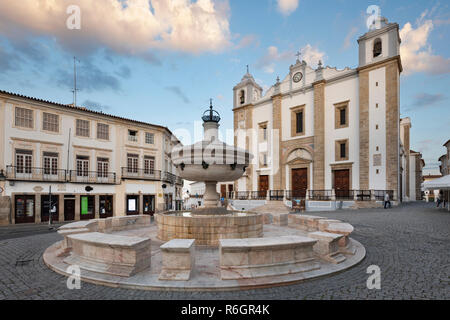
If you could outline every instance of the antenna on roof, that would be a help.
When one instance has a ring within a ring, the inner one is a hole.
[[[77,88],[76,68],[76,64],[77,60],[80,64],[80,62],[74,55],[74,87],[72,91],[73,93],[73,106],[76,107],[77,105],[77,91],[80,91]]]

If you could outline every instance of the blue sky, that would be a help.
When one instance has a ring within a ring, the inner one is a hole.
[[[369,5],[379,5],[382,15],[399,24],[402,34],[402,58],[405,70],[401,78],[401,114],[412,118],[411,148],[423,153],[429,172],[437,172],[438,159],[444,152],[443,143],[450,139],[449,77],[450,71],[449,47],[450,13],[448,2],[430,1],[371,1],[241,0],[178,0],[174,3],[169,0],[152,0],[149,7],[146,0],[97,0],[94,5],[88,0],[60,1],[52,6],[45,0],[2,1],[0,3],[0,89],[62,103],[72,103],[73,63],[74,54],[80,60],[78,68],[78,103],[104,112],[166,126],[173,130],[185,128],[191,131],[212,98],[223,119],[221,128],[232,128],[232,88],[242,77],[249,63],[251,72],[264,89],[274,84],[276,76],[285,77],[290,64],[295,62],[295,53],[301,49],[305,60],[314,65],[320,57],[326,65],[340,68],[358,66],[357,38],[366,32],[366,10]],[[66,10],[71,3],[81,8],[81,29],[69,30],[64,26],[68,17]]]

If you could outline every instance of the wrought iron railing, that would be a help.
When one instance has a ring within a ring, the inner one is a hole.
[[[335,190],[335,194],[336,200],[354,200],[354,196],[357,191],[353,190]]]
[[[250,194],[250,198],[253,200],[265,200],[267,196],[267,191],[252,191]]]
[[[68,173],[68,182],[78,183],[109,184],[116,184],[116,173],[112,172],[91,171],[77,170],[70,170]]]
[[[173,174],[168,172],[163,172],[162,177],[162,181],[167,182],[171,184],[175,184],[177,176]]]
[[[269,199],[272,201],[282,201],[284,198],[284,190],[270,190],[269,193]]]
[[[310,200],[324,200],[328,201],[332,199],[332,190],[308,190],[308,195]]]
[[[394,194],[393,190],[373,190],[375,199],[379,201],[384,201],[385,195],[386,193],[389,194],[389,198],[391,201],[395,200],[394,198]]]
[[[66,170],[51,168],[39,168],[23,166],[6,166],[6,175],[7,179],[11,180],[34,181],[65,182],[67,179],[67,172]]]
[[[356,193],[355,200],[360,201],[370,201],[371,199],[371,190],[355,190],[354,192]]]
[[[237,191],[239,192],[234,192],[234,199],[239,200],[249,200],[250,194],[250,192],[248,191]]]
[[[289,200],[301,200],[306,198],[306,194],[307,190],[306,189],[304,190],[287,190],[285,191],[286,199]]]
[[[157,170],[146,169],[142,169],[130,167],[123,167],[121,168],[122,172],[122,178],[124,179],[128,179],[149,180],[157,180],[157,181],[161,180],[161,171]]]

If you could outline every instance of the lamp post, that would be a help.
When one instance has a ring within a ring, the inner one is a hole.
[[[51,186],[49,186],[49,228],[51,231],[52,227],[52,205],[51,190]]]

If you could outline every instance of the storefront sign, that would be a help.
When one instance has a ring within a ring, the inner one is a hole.
[[[84,215],[88,214],[88,197],[81,197],[81,214]]]

